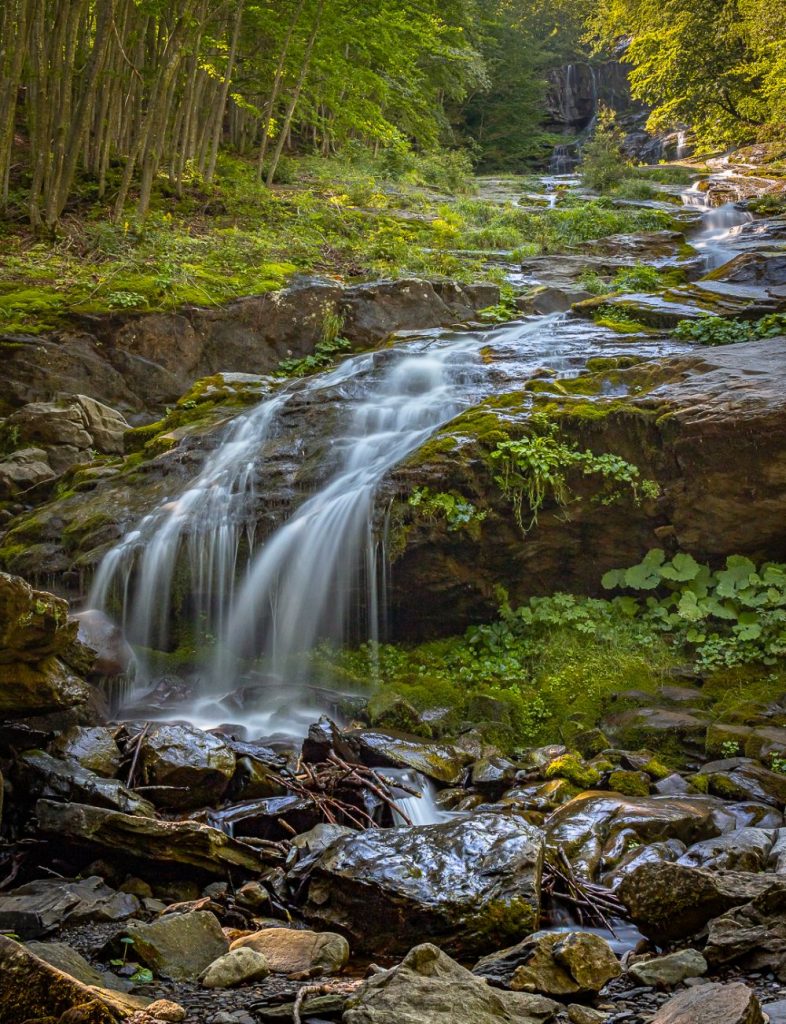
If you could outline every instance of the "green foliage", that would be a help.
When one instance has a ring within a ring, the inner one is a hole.
[[[705,316],[695,320],[682,320],[675,329],[675,335],[678,339],[695,341],[702,345],[717,346],[760,340],[786,334],[786,314],[770,314],[756,321],[747,321],[711,316]]]
[[[603,504],[611,504],[620,498],[624,490],[630,493],[637,504],[643,498],[656,497],[660,490],[654,481],[641,481],[639,468],[612,453],[596,454],[589,450],[580,450],[574,443],[562,438],[556,424],[535,415],[531,422],[533,432],[519,439],[509,439],[498,442],[488,457],[496,470],[494,480],[511,502],[517,523],[526,535],[537,523],[540,510],[548,498],[564,510],[571,501],[577,500],[568,482],[568,476],[571,471],[601,478],[603,488],[598,498]],[[525,525],[524,516],[525,504],[529,520]]]
[[[786,565],[766,563],[759,568],[745,556],[728,556],[724,569],[715,571],[697,562],[689,554],[679,553],[669,560],[661,549],[652,549],[639,565],[607,573],[602,580],[604,588],[651,592],[643,604],[635,599],[627,606],[631,613],[694,649],[697,662],[703,668],[729,667],[750,663],[774,664],[786,654]]]
[[[655,692],[663,679],[663,673],[677,661],[661,635],[625,614],[615,603],[562,594],[533,599],[514,611],[502,591],[499,620],[471,628],[463,635],[412,647],[392,645],[364,646],[356,650],[319,649],[316,656],[319,670],[344,685],[367,686],[370,664],[374,665],[382,692],[399,694],[419,710],[451,708],[450,721],[454,724],[470,718],[473,699],[479,696],[497,701],[513,735],[499,740],[504,748],[560,741],[570,743],[575,734],[594,725],[611,708],[625,706],[618,694],[633,687],[644,692]]]
[[[435,492],[427,487],[418,487],[409,497],[408,504],[426,519],[434,521],[444,521],[449,532],[455,532],[464,529],[472,535],[477,535],[479,526],[486,518],[487,514],[485,510],[480,510],[470,501],[456,492]]]
[[[595,130],[593,136],[583,147],[579,169],[584,186],[594,191],[603,192],[619,187],[626,175],[627,165],[622,149],[623,134],[616,122],[614,112],[602,103],[599,107]]]
[[[720,750],[723,758],[727,759],[739,756],[740,752],[740,745],[738,741],[732,740],[728,740],[721,743]]]
[[[300,359],[289,359],[281,362],[275,372],[277,376],[288,377],[303,377],[332,367],[339,356],[351,350],[351,342],[342,337],[336,337],[320,341],[315,347],[314,353]]]
[[[637,264],[629,269],[622,269],[617,272],[612,282],[615,291],[630,292],[655,292],[662,286],[661,275],[656,268],[641,264]]]
[[[661,194],[649,182],[640,177],[623,177],[611,190],[616,197],[627,200],[636,201],[644,201],[658,198]]]
[[[646,325],[637,320],[633,312],[621,306],[601,305],[595,309],[593,316],[594,322],[599,325],[623,334],[646,333],[650,330]]]

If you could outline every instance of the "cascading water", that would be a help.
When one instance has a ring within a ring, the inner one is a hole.
[[[750,212],[739,209],[735,202],[729,202],[716,206],[711,206],[707,191],[701,189],[701,182],[697,181],[681,196],[685,205],[702,209],[702,225],[699,231],[691,236],[690,242],[704,257],[707,270],[712,270],[724,264],[736,254],[734,239],[740,232],[743,226],[754,219]],[[721,174],[715,177],[729,176]]]
[[[379,484],[388,472],[458,412],[505,386],[506,374],[514,388],[545,363],[560,376],[578,371],[592,354],[621,350],[614,333],[557,315],[498,328],[463,333],[435,332],[380,352],[350,357],[333,371],[289,385],[237,420],[184,493],[166,500],[106,556],[96,576],[90,604],[105,609],[119,599],[126,633],[136,646],[165,649],[175,590],[188,594],[194,632],[213,635],[216,654],[205,658],[199,673],[202,697],[177,712],[205,729],[227,721],[228,711],[219,698],[236,687],[250,664],[262,670],[249,681],[263,680],[261,705],[243,710],[243,721],[258,734],[272,730],[298,732],[315,717],[298,684],[312,682],[307,661],[300,657],[324,637],[336,640],[378,638],[385,615],[384,543],[375,524],[375,497]],[[255,525],[266,516],[266,451],[274,448],[294,405],[329,406],[334,402],[337,426],[316,442],[326,474],[283,522],[261,541]],[[654,340],[641,354],[657,355],[666,347]],[[481,353],[488,348],[495,354],[489,366]]]

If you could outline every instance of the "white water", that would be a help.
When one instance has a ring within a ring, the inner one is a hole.
[[[752,214],[747,211],[739,209],[733,201],[713,207],[709,203],[708,194],[700,188],[700,182],[696,181],[681,197],[685,205],[701,209],[703,214],[701,229],[690,237],[690,243],[704,256],[706,269],[711,270],[721,266],[742,249],[735,249],[734,240],[740,233],[744,225],[754,220]],[[717,178],[728,177],[730,172],[724,172],[713,177]]]
[[[436,788],[433,782],[421,774],[409,769],[378,769],[378,774],[390,783],[395,803],[404,814],[394,813],[394,825],[402,826],[410,822],[414,827],[444,823],[455,817],[455,813],[439,809],[436,800]],[[403,784],[410,790],[415,790],[418,795],[413,795],[401,789],[397,789],[397,784]]]

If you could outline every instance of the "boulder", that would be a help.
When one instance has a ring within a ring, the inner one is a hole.
[[[734,872],[717,872],[665,862],[645,864],[623,878],[616,892],[635,925],[648,937],[660,945],[689,937],[700,931],[708,922],[733,907],[747,903],[773,885],[772,876]]]
[[[746,904],[732,909],[711,921],[705,953],[707,960],[714,966],[725,964],[735,961],[743,961],[752,968],[774,970],[781,981],[786,981],[786,880],[775,881],[770,877],[771,886]]]
[[[78,627],[68,622],[68,604],[63,599],[42,591],[35,590],[23,579],[0,572],[0,664],[11,664],[19,662],[39,663],[53,655],[65,655],[76,641]],[[7,699],[3,697],[0,710],[6,710]]]
[[[744,828],[713,839],[707,840],[693,845],[679,857],[678,863],[686,866],[707,868],[715,870],[729,870],[745,872],[757,872],[766,870],[777,831],[757,828]]]
[[[263,863],[258,852],[251,847],[235,840],[218,830],[194,821],[162,821],[79,804],[61,804],[46,800],[38,800],[35,811],[39,828],[45,834],[64,837],[143,860],[168,864],[179,863],[223,878],[228,867],[235,866],[254,874],[258,873]]]
[[[665,740],[678,741],[686,750],[703,750],[709,720],[699,712],[656,707],[652,708],[644,707],[628,710],[604,719],[603,728],[611,740],[620,745],[632,749],[643,747],[662,748]]]
[[[552,996],[559,996],[597,993],[611,980],[622,973],[616,956],[607,942],[593,933],[576,931],[572,932],[537,932],[516,945],[484,957],[473,967],[473,973],[497,985],[517,991],[530,991]]]
[[[229,944],[218,920],[211,912],[195,911],[181,914],[166,915],[151,923],[131,922],[126,929],[128,936],[134,940],[134,952],[154,973],[175,981],[194,981],[220,957],[228,952]]]
[[[549,841],[563,848],[577,871],[589,878],[596,878],[599,868],[610,871],[633,843],[642,844],[677,839],[688,845],[752,824],[773,827],[779,826],[781,816],[767,805],[746,803],[731,804],[709,796],[675,797],[626,797],[612,793],[589,792],[582,794],[553,812],[543,825]]]
[[[651,1020],[651,1024],[698,1024],[705,1021],[714,1024],[765,1024],[758,1000],[754,992],[743,983],[738,982],[730,984],[709,983],[680,992],[663,1005]]]
[[[105,726],[76,726],[57,736],[52,748],[61,757],[72,759],[89,771],[106,778],[112,778],[117,774],[122,760],[122,755],[115,741],[113,730]]]
[[[304,914],[308,920],[339,929],[350,937],[353,950],[377,953],[401,952],[414,937],[432,937],[450,950],[469,955],[478,954],[537,930],[540,907],[540,884],[544,846],[543,834],[516,814],[481,813],[436,825],[368,831],[336,840],[311,867],[305,895]]]
[[[471,755],[454,746],[421,739],[404,734],[388,733],[367,729],[358,729],[344,733],[342,738],[355,753],[357,760],[370,767],[389,767],[410,768],[437,782],[454,785],[462,781],[466,773],[466,769],[473,759]]]
[[[201,985],[206,988],[230,988],[244,983],[262,980],[269,972],[268,963],[263,955],[249,948],[234,948],[211,963],[200,976]]]
[[[36,750],[28,751],[20,756],[17,768],[26,795],[35,798],[53,799],[111,809],[128,814],[152,818],[156,810],[151,803],[116,780],[102,777],[76,763],[57,759],[48,754]]]
[[[104,612],[96,609],[88,609],[73,615],[72,620],[78,624],[78,637],[81,643],[94,652],[95,656],[93,671],[96,675],[111,677],[127,673],[134,657],[133,652],[126,641],[122,631]]]
[[[621,881],[625,876],[634,872],[643,864],[667,862],[677,862],[686,851],[685,844],[675,839],[643,845],[634,845],[622,855],[610,871],[601,872],[600,881],[609,888],[616,889]]]
[[[377,974],[365,982],[349,1000],[343,1018],[343,1024],[455,1024],[460,1021],[476,1024],[543,1024],[555,1015],[559,1005],[541,996],[493,989],[453,960],[434,945],[424,944],[412,949],[398,966]]]
[[[350,953],[349,945],[343,936],[330,932],[317,932],[284,928],[267,928],[235,940],[230,946],[230,950],[250,949],[263,956],[271,972],[289,975],[305,973],[334,974],[341,970],[348,960]]]
[[[218,737],[187,725],[162,725],[151,730],[142,741],[140,761],[146,783],[157,788],[151,789],[151,797],[158,805],[180,809],[192,809],[218,802],[224,794],[235,770],[235,756],[225,742]]]
[[[80,1024],[116,1024],[146,1005],[146,1001],[125,994],[87,985],[45,962],[22,945],[0,934],[0,1024],[15,1024],[42,1019],[58,1019],[62,1014],[79,1007],[81,1012],[79,1019]]]
[[[758,761],[748,758],[737,757],[713,762],[703,765],[698,774],[700,778],[707,777],[709,792],[730,800],[755,801],[772,805],[782,810],[786,804],[786,775],[768,769]]]
[[[39,484],[55,479],[56,475],[49,464],[46,452],[39,448],[28,447],[14,452],[4,458],[0,463],[0,499],[11,498]]]
[[[628,972],[639,984],[651,987],[662,988],[674,987],[687,978],[700,977],[707,973],[708,966],[707,961],[698,951],[691,949],[684,949],[662,956],[636,962],[629,967]]]
[[[126,920],[139,912],[140,904],[134,895],[113,891],[100,877],[93,876],[73,881],[56,878],[39,879],[0,895],[0,930],[11,932],[25,939],[33,939],[59,928],[67,922],[72,924],[85,921],[114,922]]]

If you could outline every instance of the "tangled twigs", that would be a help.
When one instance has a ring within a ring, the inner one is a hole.
[[[558,847],[549,847],[543,875],[543,890],[555,900],[570,903],[575,909],[580,923],[594,923],[603,926],[613,934],[616,934],[610,919],[624,914],[624,908],[614,893],[607,888],[577,877],[570,862],[563,849]]]
[[[331,751],[326,761],[316,765],[299,760],[294,773],[282,772],[279,776],[281,783],[291,792],[313,803],[328,823],[337,824],[344,821],[359,829],[376,828],[377,824],[373,817],[363,806],[365,795],[370,794],[388,807],[408,825],[412,824],[407,814],[394,800],[388,782],[374,771],[360,764],[348,763]],[[416,796],[416,791],[397,783],[397,788]]]

